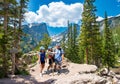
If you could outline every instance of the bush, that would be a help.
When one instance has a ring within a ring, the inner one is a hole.
[[[4,69],[0,67],[0,78],[4,78],[5,76]]]
[[[19,75],[29,75],[29,72],[24,69],[23,70],[19,70],[14,74]]]
[[[38,60],[37,56],[32,56],[32,58],[31,62],[34,63]]]

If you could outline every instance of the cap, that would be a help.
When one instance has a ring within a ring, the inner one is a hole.
[[[56,45],[56,46],[60,46],[60,43],[59,43],[57,44]]]
[[[46,49],[42,46],[41,45],[40,50],[44,50]]]
[[[52,49],[51,45],[50,47],[49,45],[48,49]]]

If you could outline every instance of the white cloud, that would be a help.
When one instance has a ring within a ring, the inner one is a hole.
[[[40,9],[36,11],[36,14],[35,12],[31,12],[31,11],[27,13],[25,13],[25,20],[29,23],[33,23],[33,22],[37,23],[38,21],[38,23],[45,22],[50,26],[56,27],[60,27],[67,26],[67,21],[78,23],[81,18],[82,18],[81,15],[83,11],[83,4],[81,3],[76,3],[68,5],[61,1],[59,2],[52,2],[47,5],[43,5],[38,8]]]
[[[116,0],[119,2],[120,2],[120,0]]]
[[[108,18],[111,18],[115,16],[113,16],[108,16]]]
[[[99,16],[96,20],[99,21],[103,20],[104,18]]]
[[[36,13],[30,11],[24,14],[25,18],[25,19],[28,23],[32,23],[36,22],[37,17],[38,17]]]

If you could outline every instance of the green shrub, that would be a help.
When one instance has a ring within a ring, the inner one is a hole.
[[[35,55],[36,56],[32,56],[32,58],[31,62],[34,63],[38,60],[37,56]]]
[[[23,69],[21,70],[19,70],[14,74],[19,75],[29,75],[29,72],[27,70]]]

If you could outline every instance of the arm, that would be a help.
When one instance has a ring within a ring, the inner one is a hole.
[[[62,49],[62,63],[64,59],[64,51]]]
[[[46,52],[45,55],[45,62],[47,62]]]

